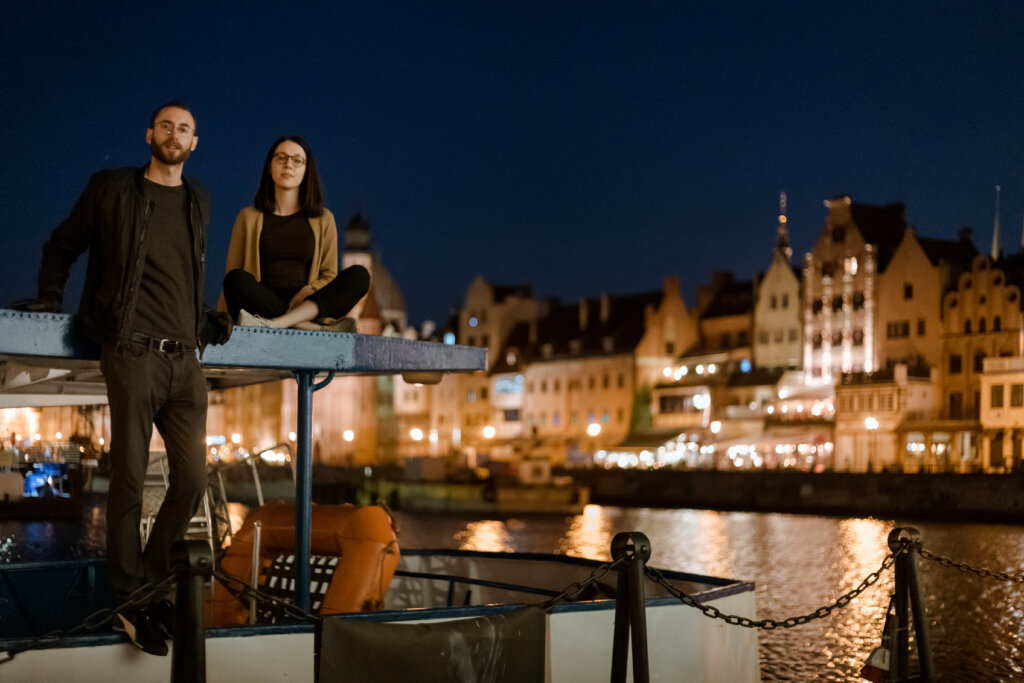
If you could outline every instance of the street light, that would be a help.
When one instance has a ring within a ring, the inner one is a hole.
[[[873,462],[876,448],[877,438],[877,430],[879,426],[877,419],[872,416],[865,418],[865,427],[871,434],[871,446],[869,451],[868,468],[869,473],[873,471]]]

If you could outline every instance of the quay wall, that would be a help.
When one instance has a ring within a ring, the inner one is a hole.
[[[563,471],[590,488],[591,503],[634,507],[688,508],[739,511],[774,512],[891,518],[909,518],[1024,523],[1024,475],[861,473],[733,472],[691,470],[636,470],[573,469]]]

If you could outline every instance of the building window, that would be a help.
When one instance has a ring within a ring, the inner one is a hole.
[[[886,333],[888,338],[892,339],[897,338],[904,338],[909,337],[909,321],[895,321],[887,323]]]
[[[832,339],[832,346],[841,346],[843,339],[843,330],[837,330],[833,332]]]
[[[602,387],[607,390],[610,386],[610,379],[608,374],[604,374],[602,378]]]
[[[962,355],[950,355],[948,365],[950,374],[958,374],[962,372]]]
[[[862,310],[864,306],[865,299],[864,294],[860,292],[856,292],[853,296],[853,309],[856,311]]]
[[[759,342],[762,344],[768,344],[770,340],[769,332],[765,331],[761,331],[759,334]]]
[[[797,341],[798,337],[798,330],[795,328],[790,328],[789,330],[788,339],[791,343]]]
[[[993,323],[993,332],[997,332],[1001,330],[1001,316],[995,316]]]
[[[618,388],[623,388],[624,386],[624,375],[620,372],[617,377],[617,384]]]
[[[506,409],[503,411],[504,415],[504,422],[520,422],[520,409]]]
[[[553,411],[552,418],[552,424],[556,426],[560,424],[560,412],[556,410],[557,411]]]
[[[783,293],[781,299],[782,308],[786,309],[788,306],[789,300],[788,293]]]
[[[858,271],[858,262],[856,257],[847,257],[844,261],[844,269],[847,275],[856,275]]]
[[[476,400],[476,393],[472,390],[468,390],[467,392],[467,396],[466,398],[467,402],[475,402]]]
[[[971,322],[969,319],[964,321],[964,333],[966,334],[970,334],[972,330],[971,329]]]
[[[546,393],[547,391],[547,382],[546,380],[542,380],[540,386],[540,392],[542,393]]]
[[[772,296],[771,294],[769,301],[769,305],[770,309],[776,309],[778,301],[777,300],[777,296],[773,294]]]
[[[1024,407],[1024,384],[1013,384],[1011,387],[1011,394],[1010,401],[1011,407],[1019,408],[1020,407]]]
[[[731,334],[727,332],[722,334],[720,340],[721,348],[731,348]]]
[[[774,332],[774,339],[776,343],[781,343],[784,338],[784,330],[779,329]]]
[[[845,226],[839,226],[837,227],[833,227],[832,232],[832,239],[833,243],[841,243],[845,242]]]
[[[832,308],[833,312],[838,312],[842,310],[843,306],[843,298],[841,295],[833,296],[832,303]]]
[[[978,333],[986,333],[986,318],[980,318],[978,322]]]
[[[618,408],[617,411],[617,422],[622,423],[624,419],[624,411],[622,408]]]
[[[557,392],[556,393],[560,391],[560,381],[559,379],[555,379],[554,381],[553,379],[553,392]]]
[[[577,424],[578,422],[578,415],[576,411],[571,411],[570,416],[570,424]]]
[[[964,414],[963,407],[963,395],[959,392],[954,392],[949,395],[949,415],[950,419],[962,419]]]
[[[854,346],[862,346],[864,341],[864,334],[863,330],[858,329],[853,331],[852,337]]]
[[[991,395],[990,399],[992,408],[1002,408],[1004,401],[1004,385],[1000,384],[995,384],[991,386]]]
[[[815,299],[812,304],[812,313],[815,315],[820,315],[822,311],[823,307],[822,299]]]
[[[737,345],[742,347],[748,345],[747,330],[740,330],[737,334]]]
[[[814,334],[812,340],[812,347],[815,349],[821,349],[823,340],[820,332]]]
[[[487,387],[482,387],[480,390],[480,396],[481,400],[487,400],[488,396],[488,391]]]
[[[609,412],[605,410],[605,411],[602,412],[601,418],[601,422],[604,424],[608,424],[610,421],[610,416]]]
[[[892,392],[885,392],[880,397],[880,402],[879,409],[885,411],[891,411],[893,408],[894,401]]]
[[[926,327],[924,319],[918,319],[917,324],[917,336],[924,336]]]
[[[590,390],[594,390],[596,386],[595,376],[590,376],[589,379],[588,387]]]
[[[668,340],[665,344],[665,352],[668,356],[674,355],[674,342]]]
[[[974,371],[978,373],[983,372],[984,362],[986,355],[984,352],[977,352],[974,357]]]
[[[913,283],[905,283],[904,286],[903,298],[906,300],[911,300],[913,297]]]

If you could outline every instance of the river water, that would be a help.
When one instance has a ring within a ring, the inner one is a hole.
[[[652,566],[756,582],[757,618],[782,619],[811,613],[858,585],[867,575],[878,569],[887,553],[886,539],[890,529],[904,522],[868,518],[850,519],[779,514],[621,508],[590,505],[581,515],[493,519],[396,513],[403,547],[438,547],[493,551],[553,552],[609,560],[611,538],[620,531],[643,531],[652,541]],[[936,669],[941,681],[1024,681],[1024,593],[1013,583],[982,577],[922,560],[921,569]],[[759,637],[762,674],[765,681],[854,681],[869,652],[878,644],[893,581],[892,569],[843,609],[799,627],[762,632]],[[83,522],[0,522],[0,563],[102,556],[103,541],[102,500],[86,506]],[[1024,567],[1024,528],[1018,526],[917,522],[926,550],[995,571],[1021,572]],[[241,505],[232,510],[237,524],[246,511]]]

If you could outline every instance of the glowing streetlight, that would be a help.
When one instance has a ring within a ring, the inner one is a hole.
[[[57,431],[55,435],[56,440],[60,441],[62,438],[62,432]]]
[[[295,432],[294,431],[290,431],[288,435],[289,440],[293,442],[296,441],[297,436]]]
[[[600,434],[601,430],[601,425],[595,422],[588,425],[586,431],[589,436],[594,437]]]
[[[490,439],[494,437],[496,433],[496,429],[492,426],[488,425],[483,428],[483,436],[488,439]]]
[[[710,423],[710,430],[712,433],[717,435],[721,430],[722,425],[720,421],[715,420]]]
[[[232,434],[231,439],[232,443],[236,444],[236,445],[240,443],[242,439],[242,438],[240,434],[236,432]]]
[[[343,435],[344,440],[351,443],[354,439],[354,431],[349,429],[350,430],[344,430]]]
[[[410,431],[410,437],[415,441],[421,441],[423,438],[423,433],[421,429],[417,428],[412,428]]]

